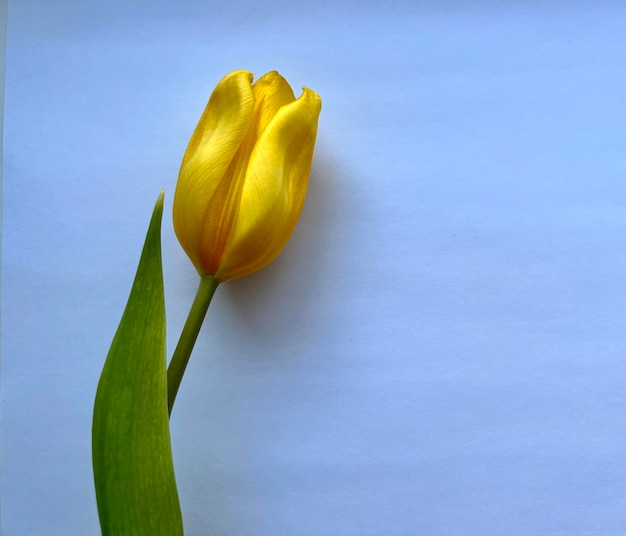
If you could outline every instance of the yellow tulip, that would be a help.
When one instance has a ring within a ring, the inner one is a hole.
[[[303,207],[309,178],[321,101],[318,93],[306,88],[297,100],[286,79],[276,72],[269,72],[254,83],[252,74],[245,71],[234,71],[225,76],[217,85],[191,138],[182,162],[173,205],[174,228],[180,243],[201,275],[210,275],[220,282],[245,276],[264,268],[279,255],[292,233]]]

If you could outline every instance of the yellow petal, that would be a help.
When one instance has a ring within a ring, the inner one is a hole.
[[[255,82],[252,87],[255,99],[255,115],[254,119],[256,130],[254,137],[256,141],[280,108],[296,100],[292,89],[286,80],[277,71],[272,71],[267,73]]]
[[[245,71],[234,71],[222,79],[216,87],[192,136],[184,156],[175,193],[173,212],[174,226],[178,239],[198,270],[204,272],[201,261],[202,237],[208,206],[220,183],[227,179],[226,172],[238,150],[253,117],[254,97],[251,86],[252,74]]]
[[[250,274],[262,268],[275,259],[287,242],[296,224],[304,203],[308,183],[321,103],[319,96],[313,91],[305,88],[302,96],[297,100],[280,108],[260,135],[251,155],[242,191],[238,218],[223,257],[222,265],[216,277],[221,280],[232,279]]]
[[[213,274],[217,272],[222,262],[222,256],[225,251],[238,217],[242,192],[251,155],[260,134],[282,106],[295,100],[293,92],[285,79],[276,72],[270,72],[259,79],[252,87],[255,102],[251,121],[236,153],[223,179],[208,202],[201,238],[202,247],[200,261],[207,272]]]

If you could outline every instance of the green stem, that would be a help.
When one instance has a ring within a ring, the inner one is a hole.
[[[210,276],[202,277],[190,311],[179,340],[167,370],[168,407],[170,416],[177,393],[193,348],[207,311],[212,298],[219,284],[218,280]]]

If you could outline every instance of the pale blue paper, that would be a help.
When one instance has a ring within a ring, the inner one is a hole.
[[[279,70],[297,89],[305,85],[321,93],[323,106],[310,190],[304,214],[283,256],[264,272],[219,288],[185,377],[172,419],[172,440],[187,535],[278,536],[615,536],[624,534],[624,181],[625,161],[624,4],[618,1],[444,2],[262,2],[13,0],[9,3],[3,165],[2,333],[2,479],[1,530],[3,536],[97,535],[99,530],[91,473],[90,430],[93,398],[104,359],[127,298],[155,197],[165,187],[164,257],[170,355],[194,294],[198,276],[176,242],[169,217],[178,168],[186,143],[215,83],[231,69]]]

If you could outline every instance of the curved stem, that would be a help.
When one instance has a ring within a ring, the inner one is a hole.
[[[194,345],[201,327],[212,298],[220,282],[216,279],[210,276],[202,276],[201,280],[189,314],[184,326],[167,371],[168,409],[170,416],[177,393]]]

